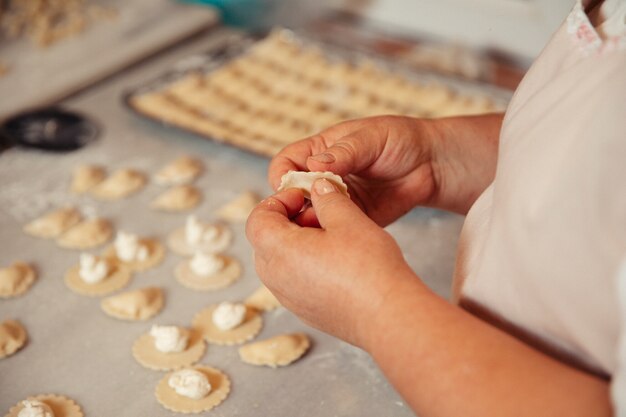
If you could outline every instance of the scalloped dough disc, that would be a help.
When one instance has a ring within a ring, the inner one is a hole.
[[[164,294],[162,289],[158,287],[147,287],[141,289],[128,291],[123,293],[108,297],[101,301],[101,308],[109,316],[122,320],[128,320],[133,321],[146,320],[154,316],[160,312],[164,304]]]
[[[231,257],[219,255],[224,261],[224,267],[216,273],[208,276],[201,276],[194,273],[190,266],[190,260],[185,260],[179,263],[174,271],[175,277],[180,284],[188,288],[199,291],[211,291],[221,289],[227,287],[239,279],[241,275],[241,266],[238,261]]]
[[[161,371],[165,371],[178,369],[189,366],[198,361],[203,355],[206,349],[206,345],[200,332],[192,329],[185,329],[189,334],[188,344],[185,350],[181,352],[171,352],[165,353],[158,350],[155,346],[154,339],[149,333],[145,333],[137,339],[133,345],[132,352],[135,359],[143,366],[149,369]]]
[[[140,244],[146,245],[148,249],[148,258],[144,260],[124,261],[118,258],[114,245],[107,247],[103,253],[104,257],[111,259],[115,262],[128,268],[132,271],[136,271],[139,272],[147,270],[160,264],[163,260],[165,256],[165,247],[156,239],[147,238],[140,240]]]
[[[124,288],[129,284],[132,274],[130,270],[114,262],[109,262],[110,271],[106,277],[101,281],[92,284],[85,281],[80,277],[80,265],[76,265],[69,269],[64,278],[66,286],[72,291],[78,294],[93,297],[103,296]]]
[[[23,231],[27,234],[32,236],[46,239],[51,238],[57,238],[69,229],[77,224],[81,221],[82,217],[81,213],[75,207],[67,207],[65,208],[57,209],[47,213],[25,225]]]
[[[0,359],[12,355],[22,348],[26,342],[27,338],[27,334],[25,328],[18,322],[14,320],[6,320],[0,324]]]
[[[310,341],[307,335],[302,333],[294,333],[281,335],[245,345],[239,348],[238,352],[242,361],[249,364],[261,366],[268,366],[274,368],[288,365],[303,356],[310,346]]]
[[[155,198],[151,203],[151,208],[162,211],[171,212],[179,212],[191,210],[196,207],[201,202],[202,194],[196,187],[189,185],[179,185],[167,190]]]
[[[84,415],[79,405],[73,400],[64,396],[62,396],[51,394],[46,394],[42,395],[32,396],[25,399],[31,401],[36,400],[44,403],[50,407],[54,414],[54,417],[83,417]],[[20,402],[11,408],[5,417],[17,417],[23,408],[22,400]]]
[[[93,248],[105,243],[110,239],[113,233],[113,228],[111,224],[107,219],[97,218],[83,221],[70,229],[57,239],[57,243],[60,247],[70,249],[77,249],[81,250]]]
[[[349,197],[347,186],[341,177],[331,172],[315,172],[293,171],[289,171],[281,177],[281,183],[277,190],[278,191],[282,191],[291,188],[300,189],[304,194],[305,198],[310,199],[313,183],[318,179],[326,179],[333,183],[341,193]]]
[[[218,218],[234,223],[245,222],[253,209],[261,200],[257,194],[251,191],[245,191],[237,197],[215,211]]]
[[[91,195],[96,198],[102,200],[115,200],[125,198],[137,192],[143,188],[146,183],[146,176],[139,171],[132,169],[120,169],[91,189]]]
[[[201,332],[206,340],[210,343],[230,346],[243,343],[253,339],[258,334],[262,328],[263,322],[260,314],[255,310],[248,307],[243,321],[239,326],[229,330],[222,330],[213,324],[212,315],[217,305],[212,305],[200,311],[193,319],[193,327]]]
[[[155,174],[154,179],[158,185],[179,185],[191,183],[202,173],[204,166],[201,160],[188,156],[180,156],[165,166]]]
[[[8,267],[0,269],[0,298],[9,298],[18,296],[24,294],[32,285],[36,279],[35,269],[26,263],[17,261]]]
[[[185,256],[193,256],[196,251],[207,253],[218,253],[223,251],[229,246],[232,241],[233,236],[232,232],[227,226],[220,224],[215,224],[213,225],[219,228],[219,233],[215,240],[204,241],[197,245],[190,245],[187,241],[186,236],[185,227],[174,230],[168,237],[167,242],[169,248],[178,255]]]
[[[211,386],[211,390],[207,396],[197,400],[180,395],[172,388],[168,384],[169,379],[173,372],[168,373],[161,379],[156,388],[155,393],[157,400],[162,406],[171,411],[183,413],[198,413],[211,410],[225,400],[230,391],[231,384],[229,379],[224,373],[217,369],[211,367],[199,365],[189,368],[201,372],[206,375]]]
[[[281,305],[277,298],[262,284],[257,290],[244,300],[244,304],[248,306],[252,307],[260,311],[271,311],[281,306]]]
[[[103,181],[106,175],[106,171],[103,167],[96,165],[83,165],[76,168],[73,173],[72,181],[70,187],[70,192],[77,194],[82,194],[88,191],[98,184]]]

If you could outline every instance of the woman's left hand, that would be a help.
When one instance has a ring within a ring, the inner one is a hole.
[[[331,182],[322,179],[315,182],[312,192],[312,203],[322,228],[302,227],[291,221],[300,211],[305,203],[302,191],[292,189],[281,192],[262,201],[249,216],[246,228],[247,237],[254,249],[256,269],[261,279],[283,305],[307,323],[313,326],[363,348],[367,343],[370,326],[385,298],[402,279],[417,279],[405,261],[399,247],[390,235],[365,215],[357,205],[338,191]]]

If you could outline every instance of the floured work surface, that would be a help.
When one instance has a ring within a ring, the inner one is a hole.
[[[151,181],[139,192],[120,201],[99,201],[86,194],[72,194],[68,191],[75,166],[92,163],[105,167],[110,174],[120,168],[133,168],[152,175],[175,157],[192,154],[204,162],[206,169],[194,184],[208,196],[193,213],[207,222],[215,220],[215,211],[248,189],[264,197],[271,192],[266,180],[268,160],[130,116],[119,100],[123,89],[158,75],[184,57],[205,51],[237,34],[220,29],[208,38],[199,39],[114,79],[85,94],[63,104],[97,118],[103,126],[101,139],[78,151],[62,154],[16,149],[0,153],[0,245],[0,265],[7,265],[18,259],[34,265],[39,276],[27,293],[19,297],[0,300],[0,320],[16,319],[28,330],[28,343],[14,355],[0,360],[0,416],[17,402],[32,395],[52,393],[72,398],[82,407],[86,416],[151,417],[171,417],[175,414],[160,406],[153,392],[165,373],[143,368],[132,356],[133,343],[154,324],[189,326],[195,314],[210,305],[226,301],[242,301],[260,287],[252,262],[252,251],[244,237],[244,223],[230,223],[234,241],[226,253],[242,262],[242,277],[231,286],[214,292],[197,292],[178,284],[172,272],[183,258],[169,251],[159,267],[134,274],[132,281],[122,292],[151,286],[163,288],[167,300],[161,313],[146,322],[130,322],[111,319],[100,310],[100,299],[76,294],[65,287],[64,274],[79,261],[79,252],[60,248],[52,241],[26,236],[20,228],[27,222],[59,206],[76,206],[86,217],[94,215],[110,219],[116,229],[153,237],[164,243],[169,233],[184,224],[187,214],[162,213],[149,209],[149,204],[164,188]],[[311,338],[311,348],[301,359],[277,370],[243,363],[236,347],[210,345],[198,363],[222,370],[231,379],[232,391],[222,404],[204,415],[217,417],[248,416],[300,417],[339,416],[346,417],[379,416],[409,417],[414,415],[365,353],[306,326],[282,307],[263,314],[264,326],[256,340],[264,340],[280,334],[303,332]],[[416,210],[388,228],[406,255],[408,263],[439,293],[447,297],[454,261],[454,253],[462,217],[429,210]]]
[[[504,110],[510,93],[492,87],[418,73],[389,61],[316,41],[290,31],[277,29],[260,41],[240,41],[226,46],[217,53],[192,56],[171,72],[128,93],[125,101],[135,112],[161,122],[262,155],[273,156],[284,146],[344,120],[376,115],[409,115],[419,117],[440,117],[464,114],[480,114]]]

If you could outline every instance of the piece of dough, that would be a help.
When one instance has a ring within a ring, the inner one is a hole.
[[[113,228],[108,220],[100,218],[88,220],[83,221],[70,229],[57,239],[57,244],[61,247],[71,249],[78,249],[82,250],[96,247],[108,241],[111,237],[113,233]]]
[[[128,291],[123,293],[105,298],[101,302],[101,309],[108,315],[121,320],[146,320],[158,314],[164,305],[164,294],[162,289],[158,287],[148,287],[140,289]]]
[[[224,262],[223,268],[216,273],[208,276],[197,275],[190,267],[190,260],[185,260],[179,263],[174,271],[175,277],[179,283],[188,288],[200,291],[212,291],[224,288],[230,285],[239,279],[241,275],[241,266],[237,260],[231,257],[220,255],[216,255],[221,257]]]
[[[101,281],[92,284],[84,281],[80,275],[80,265],[76,265],[69,269],[66,274],[64,279],[67,286],[70,290],[78,294],[93,297],[103,296],[124,288],[128,285],[131,279],[132,275],[131,271],[114,261],[108,261],[110,270],[105,278]]]
[[[80,222],[82,218],[81,214],[75,207],[68,207],[59,209],[49,212],[25,225],[23,229],[24,232],[32,236],[48,239],[49,238],[56,238],[63,234],[66,231]]]
[[[84,165],[76,168],[73,173],[72,182],[70,186],[70,192],[77,194],[82,194],[88,191],[96,185],[103,181],[106,175],[104,168],[96,165]]]
[[[32,285],[36,278],[35,270],[29,265],[23,262],[14,262],[10,267],[0,269],[0,298],[10,298],[24,294]]]
[[[281,306],[281,305],[277,298],[262,284],[256,291],[252,293],[249,297],[244,300],[244,304],[248,306],[252,307],[260,311],[271,311]]]
[[[154,177],[155,182],[160,185],[179,185],[191,183],[203,172],[203,163],[198,159],[188,156],[181,156],[174,160],[157,172]]]
[[[91,189],[91,195],[101,200],[113,200],[125,198],[139,191],[146,184],[146,178],[144,174],[134,169],[120,169]]]
[[[146,333],[139,337],[133,345],[132,352],[135,359],[143,366],[150,369],[162,371],[174,370],[189,366],[198,361],[203,355],[206,349],[206,345],[200,332],[193,329],[185,329],[189,335],[187,347],[181,352],[171,352],[165,353],[158,350],[155,346],[154,339],[150,333]]]
[[[245,345],[239,348],[239,355],[242,361],[249,364],[275,368],[279,366],[286,366],[300,358],[310,347],[310,341],[307,335],[302,333],[287,334],[280,335],[267,339]]]
[[[112,259],[113,261],[130,269],[130,270],[139,272],[147,270],[160,264],[163,260],[165,256],[165,248],[158,240],[150,238],[139,239],[141,244],[148,248],[148,258],[143,260],[123,261],[117,256],[115,246],[113,245],[107,247],[104,251],[103,255],[108,258]]]
[[[190,245],[187,240],[185,227],[174,230],[168,237],[167,243],[170,249],[177,254],[183,256],[191,256],[197,251],[208,253],[216,253],[221,252],[229,246],[233,237],[232,232],[227,226],[220,224],[213,224],[218,230],[218,234],[214,239],[203,241],[196,245]]]
[[[25,329],[19,322],[12,320],[6,320],[0,324],[0,359],[9,356],[13,354],[23,347],[27,339],[27,334]]]
[[[228,203],[217,209],[215,213],[218,218],[235,223],[246,221],[250,213],[261,200],[257,194],[251,191],[245,191]]]
[[[193,327],[201,332],[206,340],[210,343],[229,346],[243,343],[252,339],[259,333],[262,328],[263,322],[260,314],[254,308],[246,307],[246,313],[243,322],[236,327],[230,330],[220,330],[213,322],[213,312],[219,305],[212,305],[200,311],[193,319]]]
[[[315,181],[323,178],[328,180],[334,184],[342,194],[349,196],[347,186],[339,175],[334,174],[331,172],[315,172],[293,171],[289,171],[281,177],[281,183],[277,191],[282,191],[291,188],[299,189],[303,191],[305,198],[310,199],[312,186]]]
[[[71,399],[66,397],[52,394],[44,394],[42,395],[32,396],[25,399],[30,401],[37,400],[49,406],[54,414],[54,417],[83,417],[84,415],[79,405]],[[23,407],[22,401],[11,408],[5,417],[17,417]]]
[[[191,210],[199,204],[202,198],[202,194],[196,187],[189,185],[179,185],[167,190],[155,198],[151,203],[151,208],[158,210],[169,212],[178,212]]]
[[[229,394],[231,384],[229,378],[220,370],[210,367],[202,365],[197,365],[190,368],[200,372],[206,375],[211,386],[211,390],[206,397],[196,400],[179,395],[169,386],[168,381],[174,371],[167,374],[161,379],[156,388],[155,393],[157,400],[162,406],[171,411],[183,413],[198,413],[210,410],[220,404]]]

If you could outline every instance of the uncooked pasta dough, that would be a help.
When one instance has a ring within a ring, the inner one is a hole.
[[[137,192],[143,188],[146,182],[146,178],[144,174],[134,169],[120,169],[91,189],[91,194],[95,197],[101,200],[115,200],[125,198]]]
[[[46,239],[51,238],[56,238],[66,231],[80,222],[82,218],[81,214],[75,207],[67,207],[65,208],[57,209],[43,215],[27,224],[23,228],[24,232],[32,236]]]
[[[180,371],[171,372],[165,375],[158,384],[156,388],[155,393],[157,400],[162,406],[171,411],[183,413],[198,413],[210,410],[220,404],[229,394],[231,384],[229,378],[221,371],[217,369],[202,365],[197,365],[191,368],[184,368],[202,373],[206,378],[206,382],[210,390],[207,395],[197,399],[187,397],[178,393],[171,385],[177,386],[185,381],[172,381],[172,377],[176,378],[182,376]],[[196,381],[189,381],[187,385],[195,385]]]
[[[242,361],[254,365],[275,367],[288,365],[301,357],[308,350],[310,343],[308,336],[302,333],[294,333],[281,335],[245,345],[239,348],[239,354]]]
[[[198,313],[193,320],[193,327],[201,332],[206,340],[210,343],[221,345],[234,345],[243,343],[252,339],[260,332],[263,322],[260,314],[254,308],[246,308],[245,314],[243,318],[243,322],[236,327],[229,330],[222,330],[213,322],[213,314],[219,305],[212,305]]]
[[[261,200],[256,193],[249,191],[245,191],[231,201],[216,210],[215,214],[221,219],[235,223],[245,222],[253,209]]]
[[[160,185],[179,185],[191,183],[203,172],[203,163],[199,160],[190,156],[181,156],[168,164],[160,170],[157,173],[154,177],[155,182]]]
[[[192,259],[182,261],[177,266],[174,273],[175,277],[179,283],[188,288],[200,291],[211,291],[221,289],[230,285],[240,278],[241,274],[241,266],[234,258],[222,255],[204,254],[198,251]]]
[[[96,185],[103,181],[106,175],[104,168],[96,165],[85,165],[77,167],[74,171],[70,188],[70,192],[77,194],[82,194],[92,189]]]
[[[311,190],[314,182],[319,179],[326,179],[335,185],[342,194],[349,196],[347,186],[339,175],[334,174],[331,172],[315,172],[293,171],[289,171],[281,177],[281,183],[277,191],[282,191],[291,188],[300,189],[304,194],[305,198],[311,199]]]
[[[114,244],[106,249],[104,253],[105,257],[110,258],[133,271],[143,271],[154,267],[160,264],[163,260],[165,256],[165,249],[161,243],[156,239],[144,238],[140,238],[136,235],[122,231],[118,231]]]
[[[245,304],[256,309],[260,311],[271,311],[281,306],[281,305],[277,298],[262,284],[257,290],[244,300]]]
[[[83,417],[83,413],[79,405],[70,398],[63,396],[51,394],[43,394],[45,395],[40,395],[28,397],[26,400],[21,401],[10,409],[8,413],[5,417],[20,417],[20,414],[25,408],[30,407],[40,408],[46,410],[46,407],[37,407],[37,403],[44,403],[52,412],[54,417]],[[45,414],[26,414],[38,416],[49,417]]]
[[[27,339],[27,333],[23,326],[18,322],[14,320],[6,320],[0,323],[0,359],[9,356],[13,354],[23,347]]]
[[[111,237],[113,232],[113,228],[108,220],[99,218],[88,220],[83,221],[70,229],[58,238],[56,243],[61,247],[71,249],[89,249],[100,245],[108,241]]]
[[[36,278],[35,270],[29,264],[22,262],[16,262],[5,268],[0,268],[0,298],[9,298],[18,296],[24,294],[33,284]]]
[[[130,281],[132,275],[130,270],[111,259],[102,258],[87,254],[81,254],[80,263],[74,266],[68,270],[65,276],[65,282],[68,288],[74,292],[82,295],[95,297],[106,295],[126,287]]]
[[[164,298],[163,289],[156,287],[147,287],[141,289],[128,291],[117,295],[111,296],[102,300],[101,305],[102,310],[109,316],[122,320],[146,320],[158,314],[164,305]]]
[[[199,331],[175,326],[153,326],[149,333],[145,333],[137,339],[133,345],[132,352],[135,359],[143,366],[150,369],[165,371],[190,366],[199,360],[205,352],[206,346],[201,333]]]
[[[191,210],[199,204],[202,198],[202,194],[196,187],[189,185],[179,185],[167,190],[158,196],[152,201],[151,206],[154,209],[169,212],[178,212]]]

